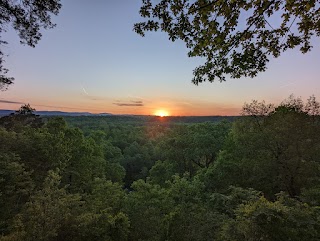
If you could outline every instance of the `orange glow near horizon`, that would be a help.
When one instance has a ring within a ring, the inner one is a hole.
[[[10,92],[5,92],[4,95],[9,95],[0,98],[0,109],[18,110],[23,103],[28,103],[38,111],[52,111],[75,112],[89,112],[94,114],[105,113],[110,113],[116,115],[152,115],[160,117],[173,116],[212,116],[217,115],[226,116],[239,115],[241,109],[241,105],[236,105],[232,103],[224,104],[196,101],[189,101],[187,104],[184,100],[170,101],[164,101],[154,100],[152,104],[146,101],[142,106],[135,106],[127,105],[121,106],[114,104],[113,99],[99,99],[95,100],[94,105],[86,99],[78,99],[75,97],[69,101],[67,97],[56,100],[52,99],[48,100],[40,98],[32,97],[24,99],[14,98]],[[131,103],[130,100],[123,100],[124,103]]]
[[[165,110],[158,110],[154,113],[156,116],[163,117],[169,116],[169,112]]]

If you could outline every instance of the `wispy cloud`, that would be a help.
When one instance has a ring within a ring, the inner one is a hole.
[[[134,100],[129,101],[135,104],[143,104],[143,101],[139,100],[140,101]]]
[[[84,86],[84,83],[81,83],[81,87],[83,91],[84,94],[88,96],[89,96],[89,94],[86,90]]]
[[[142,103],[134,103],[120,102],[116,102],[112,104],[115,104],[113,105],[121,106],[134,107],[143,106],[145,105],[141,102]]]
[[[15,101],[13,101],[0,99],[0,103],[16,104],[24,104],[26,103]]]
[[[89,95],[85,88],[82,86],[83,92],[87,95]]]
[[[84,98],[95,101],[104,100],[105,100],[105,98],[97,96],[92,95],[88,93],[88,92],[82,83],[81,88],[82,88],[82,92],[81,94]]]
[[[78,110],[82,110],[83,112],[83,108],[71,107],[60,106],[48,105],[39,104],[26,102],[26,103],[24,102],[15,101],[0,99],[0,103],[12,104],[16,104],[23,105],[27,103],[28,103],[33,107],[35,106],[36,107],[45,107],[50,108],[63,109]]]
[[[144,104],[142,100],[115,100],[113,104],[119,106],[135,107],[145,106],[144,105]]]

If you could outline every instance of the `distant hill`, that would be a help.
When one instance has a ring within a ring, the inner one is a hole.
[[[36,115],[45,116],[110,116],[113,114],[109,113],[101,113],[95,114],[88,112],[71,112],[53,111],[36,111],[34,112]],[[15,112],[14,110],[0,110],[0,116],[4,116],[9,115],[12,113],[16,113]]]
[[[240,116],[175,116],[161,117],[149,115],[130,115],[128,114],[116,115],[109,113],[100,113],[96,114],[88,112],[73,112],[51,111],[35,111],[34,113],[37,115],[50,117],[53,116],[62,116],[66,117],[67,122],[73,123],[77,123],[79,122],[83,123],[85,122],[90,125],[94,125],[98,119],[102,121],[127,123],[141,125],[152,124],[152,123],[156,124],[167,125],[182,123],[192,123],[215,122],[226,120],[233,121]],[[13,110],[0,110],[0,117],[8,115],[16,112]]]
[[[11,115],[9,114],[16,112],[12,110],[0,110],[0,116],[2,116]]]

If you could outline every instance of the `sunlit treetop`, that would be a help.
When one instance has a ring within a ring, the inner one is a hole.
[[[140,15],[147,21],[134,24],[134,30],[143,37],[147,31],[163,31],[167,33],[171,42],[179,39],[185,42],[186,46],[189,50],[188,57],[205,57],[205,63],[194,70],[193,83],[197,84],[206,81],[214,82],[214,80],[225,81],[227,75],[232,78],[249,77],[255,77],[258,73],[266,70],[270,57],[279,57],[284,51],[298,47],[302,53],[308,52],[312,47],[310,41],[312,36],[320,37],[320,0],[164,0],[158,1],[142,0]]]

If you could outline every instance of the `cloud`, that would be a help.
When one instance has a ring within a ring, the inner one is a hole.
[[[115,100],[113,104],[119,106],[133,107],[137,107],[144,106],[144,104],[142,100],[126,100],[128,101]]]
[[[143,104],[143,101],[130,100],[132,101],[129,101],[135,104]]]
[[[107,99],[102,97],[90,95],[87,91],[83,85],[81,85],[82,91],[81,95],[85,98],[90,100],[97,101],[102,100],[104,100]]]
[[[118,103],[113,103],[114,105],[121,106],[133,107],[144,106],[144,104],[142,103],[130,103],[116,102]]]
[[[82,86],[83,92],[87,95],[89,95],[85,88]]]
[[[0,99],[0,103],[16,104],[26,104],[22,102],[21,102],[6,100]]]
[[[30,104],[33,108],[34,106],[51,108],[64,109],[70,109],[75,110],[73,109],[83,110],[83,108],[71,107],[58,106],[48,105],[44,105],[40,104],[30,103]],[[0,99],[0,103],[15,104],[23,105],[27,103],[22,102],[7,100]]]

